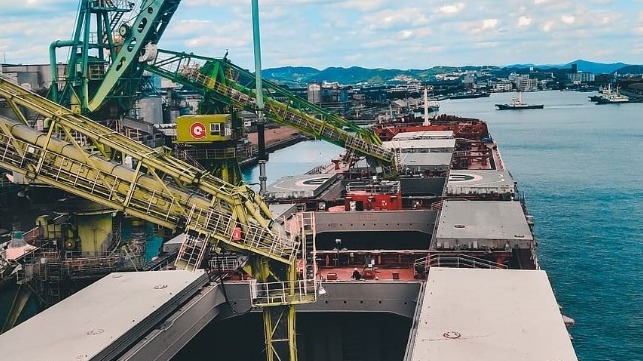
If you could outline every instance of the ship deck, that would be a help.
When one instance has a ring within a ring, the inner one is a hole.
[[[429,272],[419,315],[412,333],[411,350],[407,350],[408,360],[413,361],[438,360],[445,361],[461,361],[468,360],[487,361],[508,359],[526,361],[558,360],[563,361],[578,361],[572,345],[550,283],[545,272],[540,270],[497,270],[446,268],[434,268]]]
[[[356,267],[352,268],[348,267],[334,267],[324,267],[319,270],[319,276],[326,281],[334,281],[338,282],[347,281],[355,281],[353,278],[353,272],[356,268],[360,273],[361,277],[360,281],[368,282],[371,281],[377,282],[382,281],[409,281],[416,280],[416,275],[412,268],[406,267],[392,267],[388,268],[376,267],[369,268],[365,267]]]

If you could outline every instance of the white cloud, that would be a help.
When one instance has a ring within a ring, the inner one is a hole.
[[[485,42],[481,42],[475,43],[473,45],[474,48],[494,48],[499,46],[501,44],[498,42],[494,42],[489,41]]]
[[[382,0],[350,0],[346,1],[340,2],[340,6],[347,9],[355,9],[363,12],[372,11],[381,8],[386,1]]]
[[[362,17],[362,21],[363,25],[367,26],[371,29],[390,29],[400,27],[407,27],[410,25],[418,26],[427,24],[429,21],[427,17],[417,8],[402,8],[398,9],[389,9],[381,11],[369,13]]]
[[[576,20],[575,16],[571,15],[565,15],[561,16],[561,21],[566,24],[569,25],[574,24],[574,23]]]
[[[414,36],[414,31],[412,30],[404,30],[399,33],[401,39],[408,39]]]
[[[543,22],[541,28],[543,32],[549,32],[553,30],[555,26],[555,22],[550,20]]]
[[[518,22],[517,26],[520,28],[522,28],[530,26],[532,22],[532,18],[527,16],[521,16],[518,18]]]
[[[458,3],[450,5],[445,5],[438,8],[438,12],[443,14],[452,15],[461,12],[465,7],[466,6],[462,3]]]
[[[212,26],[212,22],[205,20],[188,20],[182,20],[170,24],[177,24],[170,27],[173,34],[177,34],[181,35],[204,32]]]
[[[454,65],[486,61],[492,63],[540,62],[553,63],[579,58],[640,63],[641,37],[643,33],[643,13],[640,2],[629,1],[577,0],[478,0],[472,3],[461,0],[445,0],[430,6],[416,2],[385,0],[260,0],[260,19],[263,66],[304,65],[318,67],[356,65],[370,67],[420,68],[437,64]],[[253,62],[251,5],[249,0],[183,0],[161,41],[160,48],[218,57],[230,49],[229,58],[240,66],[252,68]],[[49,58],[47,48],[52,41],[70,39],[79,0],[26,0],[19,2],[0,0],[0,51],[5,52],[9,62],[46,62]],[[60,60],[64,61],[66,49],[60,49]],[[598,52],[603,48],[613,50],[610,54]]]
[[[485,29],[495,29],[498,24],[498,19],[484,19],[483,22],[482,27],[483,31]]]

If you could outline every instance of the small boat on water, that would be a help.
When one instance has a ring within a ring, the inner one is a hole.
[[[532,109],[543,109],[545,105],[541,104],[527,104],[522,102],[522,92],[519,92],[518,97],[512,99],[511,103],[499,104],[494,105],[500,110],[511,110]]]
[[[620,93],[620,88],[617,86],[615,91],[612,91],[611,86],[609,84],[607,90],[603,90],[597,97],[591,99],[597,104],[623,103],[626,103],[630,101],[628,97]]]

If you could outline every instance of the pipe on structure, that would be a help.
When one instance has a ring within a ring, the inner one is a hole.
[[[256,95],[256,105],[258,109],[257,131],[258,139],[258,162],[260,170],[259,180],[260,186],[260,194],[265,194],[267,187],[266,180],[267,182],[266,169],[265,165],[268,160],[265,143],[265,123],[263,113],[264,106],[262,86],[261,67],[260,31],[259,30],[259,19],[258,0],[252,0],[253,41],[254,47],[255,73]]]
[[[77,42],[73,40],[58,40],[51,43],[49,48],[50,64],[50,68],[52,76],[51,93],[50,92],[52,101],[58,103],[58,84],[57,80],[58,78],[56,48],[68,47],[73,46],[82,45],[82,42]]]

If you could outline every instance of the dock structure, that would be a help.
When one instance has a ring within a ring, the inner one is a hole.
[[[572,344],[546,273],[541,270],[509,270],[450,268],[432,267],[429,272],[423,299],[417,311],[405,359],[407,361],[425,361],[429,360],[456,361],[474,360],[487,361],[506,359],[525,361],[557,360],[562,361],[577,361]]]

